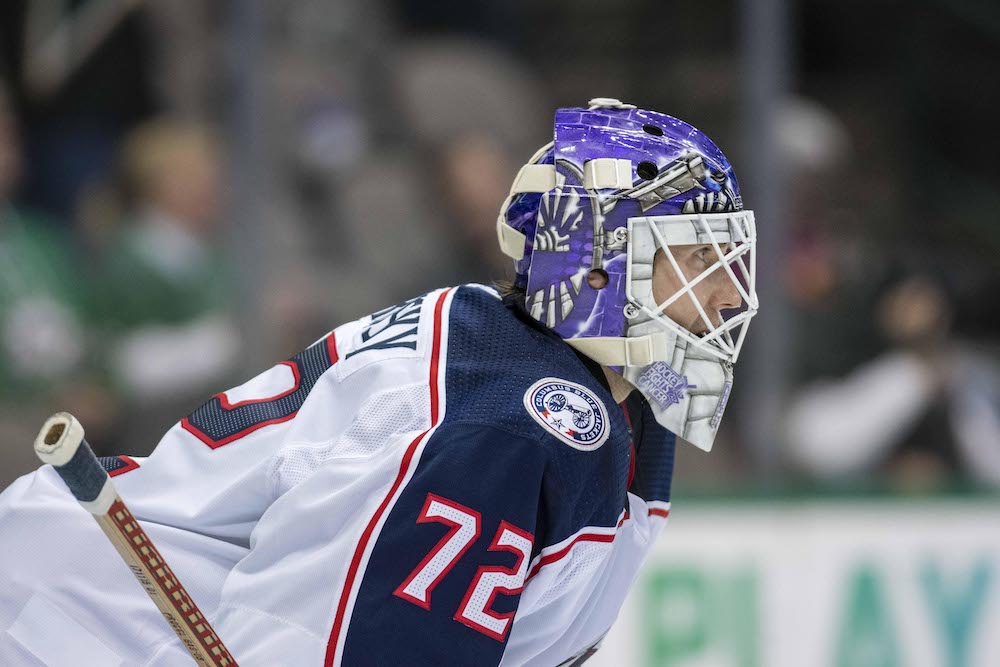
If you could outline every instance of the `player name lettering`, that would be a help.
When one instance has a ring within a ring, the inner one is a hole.
[[[362,345],[346,354],[345,360],[366,351],[399,348],[416,350],[418,335],[418,326],[424,297],[420,296],[393,307],[379,311],[372,315],[372,321],[361,333]]]

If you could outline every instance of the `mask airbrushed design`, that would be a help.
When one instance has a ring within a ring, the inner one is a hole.
[[[739,187],[728,160],[708,137],[680,119],[603,98],[591,101],[589,108],[558,109],[553,143],[542,148],[519,173],[497,223],[501,247],[515,260],[519,285],[525,287],[527,311],[583,353],[619,371],[648,397],[659,422],[705,450],[711,448],[749,321],[758,308],[754,276],[755,229],[752,211],[743,211]],[[698,300],[698,291],[723,273],[738,293],[742,306],[720,314]],[[696,275],[686,271],[672,249],[694,245],[711,247],[715,260]],[[677,290],[658,304],[654,296],[653,265],[660,249],[667,260],[660,270],[672,271]],[[679,302],[696,310],[707,330],[692,332],[665,314]]]

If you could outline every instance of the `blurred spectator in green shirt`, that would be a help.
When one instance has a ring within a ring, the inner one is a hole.
[[[230,380],[239,351],[239,336],[230,312],[229,276],[219,236],[223,193],[220,156],[213,137],[202,127],[160,119],[139,127],[130,134],[122,150],[122,167],[128,201],[125,223],[106,248],[101,281],[97,289],[99,325],[105,333],[104,364],[122,404],[122,449],[140,454],[152,448],[158,434]]]

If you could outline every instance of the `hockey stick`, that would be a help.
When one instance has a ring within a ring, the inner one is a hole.
[[[61,412],[53,415],[45,422],[34,444],[35,452],[43,462],[52,464],[79,503],[92,514],[106,535],[196,662],[203,667],[237,667],[237,663],[222,643],[210,625],[117,493],[108,474],[98,461],[84,438],[83,427],[70,413]]]

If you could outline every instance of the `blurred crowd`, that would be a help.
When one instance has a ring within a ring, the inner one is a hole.
[[[549,139],[552,109],[608,94],[688,119],[717,139],[739,170],[741,146],[738,18],[734,8],[686,5],[667,18],[649,14],[657,4],[632,0],[612,17],[588,3],[436,3],[303,0],[292,4],[15,0],[0,8],[0,486],[33,467],[29,443],[45,415],[59,408],[77,413],[98,453],[147,454],[167,427],[209,396],[294,353],[339,323],[440,285],[507,278],[509,268],[496,248],[494,218],[518,166]],[[908,18],[916,35],[933,30],[946,46],[939,60],[909,62],[905,81],[877,49],[906,48],[906,42],[850,47],[847,35],[873,28],[864,20],[827,21],[837,4],[803,2],[795,24],[813,37],[796,45],[799,80],[776,122],[788,179],[784,304],[795,327],[787,333],[789,392],[774,437],[784,482],[840,486],[875,485],[917,493],[973,484],[1000,489],[1000,346],[996,161],[965,163],[964,141],[941,123],[954,120],[924,76],[944,67],[975,77],[1000,62],[996,40],[948,48],[948,13],[939,7]],[[737,417],[728,421],[710,458],[685,447],[678,465],[678,485],[727,490],[755,482],[754,461],[741,445],[740,428],[753,413],[736,384]],[[661,49],[666,21],[716,27],[716,42],[708,44],[693,30],[674,35],[670,54]],[[953,81],[948,95],[970,95]]]

